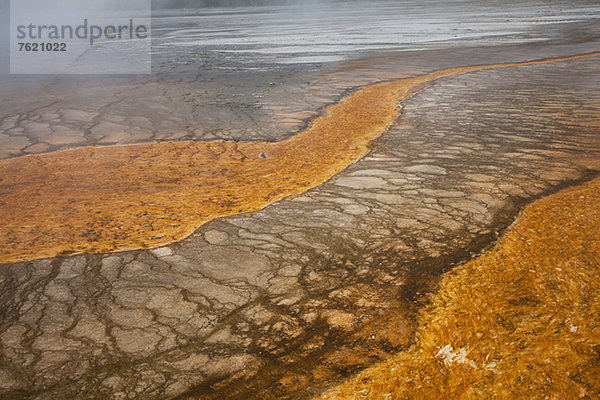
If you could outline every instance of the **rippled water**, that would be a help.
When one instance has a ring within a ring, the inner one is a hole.
[[[469,45],[494,45],[542,40],[548,38],[544,26],[550,24],[589,20],[600,13],[599,4],[574,2],[554,3],[526,2],[507,8],[505,2],[450,1],[441,6],[436,1],[407,1],[359,2],[330,4],[315,4],[307,6],[279,6],[206,10],[156,11],[154,21],[154,54],[160,57],[171,57],[175,54],[185,54],[187,59],[201,64],[214,63],[214,68],[233,68],[241,64],[247,67],[263,67],[270,64],[312,63],[346,60],[365,52],[437,49]]]

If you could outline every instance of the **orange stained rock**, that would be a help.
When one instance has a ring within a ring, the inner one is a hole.
[[[219,217],[257,210],[275,201],[317,186],[363,156],[368,150],[369,143],[383,133],[399,115],[397,102],[409,96],[424,84],[440,77],[484,69],[562,61],[598,55],[599,53],[529,62],[453,68],[414,78],[370,85],[350,95],[337,104],[331,106],[304,131],[282,142],[166,142],[104,147],[85,147],[38,155],[29,155],[0,162],[0,262],[15,262],[72,253],[95,253],[155,247],[177,241],[189,235],[202,224]]]
[[[421,315],[415,341],[409,349],[363,372],[353,379],[323,395],[320,400],[428,399],[600,399],[600,226],[600,177],[592,181],[545,198],[528,207],[495,247],[478,258],[453,270],[445,276],[429,307]]]

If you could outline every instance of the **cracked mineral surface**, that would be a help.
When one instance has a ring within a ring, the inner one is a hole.
[[[181,241],[153,249],[56,257],[0,265],[0,397],[8,399],[163,399],[167,398],[246,399],[308,398],[334,383],[408,346],[415,328],[414,314],[424,305],[426,293],[436,289],[440,274],[485,249],[512,220],[522,205],[562,187],[595,176],[599,170],[600,68],[597,57],[562,62],[484,70],[437,79],[403,102],[401,117],[372,144],[367,155],[315,188],[278,201],[261,210],[212,220]],[[190,139],[281,140],[302,129],[325,105],[338,101],[347,90],[386,80],[418,76],[451,67],[524,61],[590,53],[598,49],[598,24],[575,24],[553,28],[560,38],[544,43],[386,54],[331,65],[318,72],[282,70],[279,76],[266,74],[241,80],[240,86],[266,85],[264,105],[259,111],[242,105],[253,103],[248,97],[235,104],[223,81],[170,81],[168,69],[160,72],[168,77],[156,83],[116,78],[109,83],[75,78],[44,81],[41,93],[32,79],[31,98],[21,97],[3,107],[0,137],[4,159],[80,146]],[[203,84],[219,93],[199,91]],[[143,113],[134,99],[148,105]],[[84,96],[92,88],[98,96]]]
[[[82,255],[2,265],[2,396],[47,399],[59,396],[86,398],[160,398],[175,396],[191,388],[202,398],[276,398],[351,373],[406,345],[413,327],[411,315],[423,292],[432,289],[440,272],[491,242],[498,229],[508,224],[519,204],[589,175],[599,169],[597,124],[600,114],[598,94],[589,91],[600,79],[595,58],[556,63],[496,69],[443,78],[403,103],[403,117],[375,142],[371,153],[321,186],[256,212],[210,221],[188,238],[167,247],[102,255]]]
[[[505,232],[497,245],[482,255],[444,275],[439,291],[431,297],[431,306],[420,313],[418,330],[410,348],[367,370],[319,398],[323,400],[344,399],[426,399],[495,398],[510,399],[553,398],[569,399],[596,398],[600,397],[598,353],[600,342],[600,209],[596,206],[600,200],[600,177],[589,182],[569,188],[535,202],[520,213],[516,223]]]
[[[227,141],[192,142],[186,141],[103,147],[86,147],[1,161],[0,214],[0,262],[11,262],[78,253],[97,253],[156,247],[183,239],[204,223],[219,217],[254,211],[282,198],[300,193],[319,185],[364,155],[372,140],[380,136],[398,116],[398,103],[406,99],[422,86],[440,78],[475,71],[569,61],[599,56],[600,52],[582,55],[527,62],[452,68],[417,77],[371,85],[361,89],[324,110],[323,115],[313,121],[308,129],[284,141],[242,143]],[[338,185],[356,189],[382,188],[388,185],[408,182],[404,177],[374,170],[372,175],[354,177],[338,180]],[[400,172],[429,175],[447,175],[446,168],[425,163],[401,167]],[[473,210],[484,212],[472,203]],[[461,197],[457,190],[453,197]]]

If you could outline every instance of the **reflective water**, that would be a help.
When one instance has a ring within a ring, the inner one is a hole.
[[[215,68],[234,68],[239,65],[254,68],[264,68],[271,64],[315,63],[345,60],[358,57],[366,52],[438,49],[462,46],[511,44],[548,39],[546,25],[593,19],[600,11],[600,5],[570,2],[556,3],[525,2],[506,8],[506,2],[450,1],[441,6],[437,1],[403,1],[359,2],[266,7],[166,12],[155,12],[154,25],[154,53],[160,57],[171,57],[175,54],[185,54],[202,65],[213,63]]]

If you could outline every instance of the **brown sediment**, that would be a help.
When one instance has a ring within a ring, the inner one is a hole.
[[[352,380],[321,397],[325,399],[404,399],[559,398],[563,399],[600,398],[600,246],[600,177],[590,182],[565,190],[536,202],[526,208],[496,246],[478,258],[454,270],[445,277],[429,308],[422,313],[415,342],[408,350],[362,373]]]
[[[257,210],[284,197],[302,192],[318,185],[367,153],[369,143],[384,132],[399,115],[397,102],[409,96],[424,84],[441,77],[477,70],[571,60],[600,54],[594,53],[537,61],[453,68],[414,78],[367,86],[327,109],[304,131],[282,142],[166,142],[107,147],[85,147],[45,154],[27,156],[0,161],[0,262],[14,262],[82,252],[95,253],[155,247],[177,241],[189,235],[203,223],[219,217]]]

